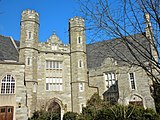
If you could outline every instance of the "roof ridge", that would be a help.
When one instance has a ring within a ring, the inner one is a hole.
[[[104,40],[91,43],[87,44],[87,45],[91,45],[104,42],[110,42],[118,40],[122,38],[123,37],[119,37],[115,38]],[[140,35],[145,35],[145,32],[141,32],[143,33],[137,33],[132,35],[126,36],[122,36],[124,37],[128,37]]]

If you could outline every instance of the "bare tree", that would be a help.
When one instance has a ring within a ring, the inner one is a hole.
[[[128,58],[125,54],[114,47],[109,45],[107,49],[111,49],[117,55],[119,59],[131,65],[138,66],[144,69],[149,77],[151,77],[154,82],[160,84],[160,80],[159,76],[160,72],[159,57],[160,33],[159,35],[160,29],[160,0],[78,0],[80,4],[82,13],[87,23],[86,30],[90,30],[93,34],[91,39],[93,43],[99,40],[103,40],[112,39],[118,38],[121,43],[127,48],[129,52],[132,56],[132,59]],[[140,38],[135,36],[140,32]]]

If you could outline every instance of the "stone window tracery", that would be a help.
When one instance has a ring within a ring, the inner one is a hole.
[[[109,87],[112,91],[116,91],[116,77],[115,73],[111,72],[109,73],[104,73],[105,84],[108,89]]]
[[[63,83],[62,74],[62,70],[63,66],[62,65],[62,61],[47,60],[46,63],[46,91],[62,91],[63,89]]]
[[[14,94],[15,92],[15,81],[12,75],[6,75],[1,81],[1,94]]]

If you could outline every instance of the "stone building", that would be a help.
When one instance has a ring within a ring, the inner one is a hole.
[[[82,108],[93,93],[98,92],[100,96],[112,103],[116,103],[118,102],[125,105],[136,103],[145,107],[146,108],[155,108],[153,99],[150,93],[149,79],[144,70],[139,67],[127,64],[119,59],[121,55],[118,57],[113,49],[114,47],[125,53],[127,58],[134,60],[134,57],[129,52],[127,48],[120,41],[120,39],[115,39],[86,45],[84,22],[82,18],[75,17],[69,20],[69,44],[67,45],[63,44],[56,34],[51,35],[49,39],[44,43],[40,43],[38,38],[39,28],[39,17],[38,13],[32,10],[26,10],[22,12],[21,27],[20,42],[14,40],[10,37],[0,36],[0,109],[0,119],[5,120],[5,118],[13,118],[13,120],[27,120],[29,116],[31,118],[33,111],[42,109],[48,111],[60,112],[62,117],[65,112],[70,111],[81,113]],[[145,47],[148,47],[143,35],[142,33],[131,36],[135,37],[144,42]],[[129,36],[128,38],[132,40]]]

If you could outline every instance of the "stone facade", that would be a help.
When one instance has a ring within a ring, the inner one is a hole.
[[[0,75],[1,83],[2,85],[2,81],[5,77],[7,74],[7,77],[11,75],[12,75],[13,79],[14,79],[16,84],[15,85],[15,94],[0,94],[0,106],[10,106],[14,107],[13,114],[13,120],[27,120],[28,115],[27,117],[26,94],[26,87],[24,85],[24,65],[16,62],[7,61],[3,62],[0,62]],[[0,118],[1,120],[2,118],[2,117]],[[1,91],[2,93],[2,88]],[[8,78],[7,79],[8,81]]]
[[[19,61],[15,62],[11,61],[6,62],[5,60],[6,58],[1,59],[0,68],[0,87],[2,87],[2,80],[5,75],[10,74],[14,76],[16,83],[15,92],[14,94],[0,94],[0,96],[4,99],[0,99],[0,106],[13,106],[14,108],[13,118],[17,120],[27,120],[28,117],[31,117],[34,111],[42,109],[48,111],[58,109],[54,107],[58,107],[61,113],[61,119],[64,112],[71,111],[80,113],[83,107],[92,94],[98,92],[101,97],[113,103],[118,103],[126,105],[138,102],[138,103],[143,105],[146,108],[151,108],[155,109],[154,102],[153,98],[151,97],[149,85],[149,79],[146,74],[141,68],[134,66],[130,66],[126,64],[122,64],[113,57],[115,56],[99,57],[94,58],[90,51],[97,51],[95,48],[91,49],[93,45],[86,45],[85,30],[84,20],[81,18],[75,17],[69,20],[69,44],[67,45],[63,44],[61,40],[57,37],[55,33],[44,43],[38,42],[39,21],[39,17],[38,13],[32,10],[27,10],[22,12],[21,27],[20,46],[13,41],[12,42],[16,49],[19,47],[18,57]],[[103,52],[107,52],[107,50],[103,49]]]

